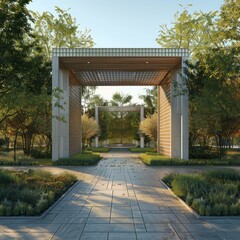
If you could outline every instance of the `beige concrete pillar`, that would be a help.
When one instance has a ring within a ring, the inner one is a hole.
[[[172,74],[171,81],[171,129],[171,157],[180,158],[181,158],[181,96],[177,95],[176,92],[176,85],[175,83],[179,84],[181,82],[181,78],[180,76],[181,72],[182,71],[178,70]]]
[[[145,106],[141,105],[140,114],[140,121],[142,122],[144,119],[144,107]],[[140,148],[144,148],[144,136],[141,132],[140,139]]]
[[[186,93],[182,95],[181,96],[181,159],[189,160],[189,138],[188,119],[188,95],[187,90]],[[184,62],[188,59],[186,58],[182,58],[182,79],[181,77],[182,82],[183,90],[186,90],[187,86],[186,88],[186,76],[184,72],[184,68],[186,67],[186,63]]]
[[[59,95],[61,96],[60,101],[53,96],[52,105],[52,112],[53,116],[52,121],[52,159],[57,160],[60,158],[64,158],[69,157],[69,76],[68,71],[59,69],[59,61],[58,57],[54,57],[52,64],[52,87],[53,91],[59,89]],[[55,106],[58,100],[62,108]],[[62,119],[64,120],[59,120],[59,118]]]
[[[95,106],[95,120],[98,125],[99,123],[99,117],[98,106]],[[97,135],[95,138],[95,147],[98,147],[98,141],[99,139]]]

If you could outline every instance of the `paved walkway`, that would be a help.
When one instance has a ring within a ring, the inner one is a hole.
[[[199,220],[180,203],[161,183],[161,179],[165,174],[174,171],[183,172],[197,171],[201,168],[171,167],[173,168],[148,167],[141,163],[137,158],[137,154],[130,154],[120,148],[104,155],[107,159],[101,161],[98,166],[90,167],[46,168],[54,172],[61,172],[67,169],[77,175],[80,181],[43,219],[32,218],[30,219],[25,218],[17,219],[16,218],[6,219],[0,218],[0,239],[41,239],[98,240],[153,240],[196,239],[198,240],[219,239],[240,240],[240,219],[235,218],[224,218],[212,220]]]

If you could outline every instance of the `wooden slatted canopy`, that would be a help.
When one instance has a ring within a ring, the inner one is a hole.
[[[53,56],[58,56],[59,58],[60,67],[64,69],[68,69],[79,83],[84,86],[117,86],[124,85],[129,86],[136,85],[140,86],[153,85],[159,85],[168,75],[173,69],[181,68],[182,61],[182,57],[188,54],[187,49],[161,49],[163,48],[155,49],[97,49],[94,48],[90,49],[53,49]]]

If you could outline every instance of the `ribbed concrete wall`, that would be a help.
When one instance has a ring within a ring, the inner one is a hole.
[[[70,108],[69,115],[69,154],[70,156],[77,153],[81,152],[81,103],[80,99],[81,95],[81,87],[79,86],[70,85],[69,88],[69,110]]]
[[[169,77],[161,83],[160,90],[159,106],[160,116],[160,120],[159,118],[160,124],[159,126],[160,130],[160,134],[159,145],[160,153],[167,156],[171,156],[171,90],[170,86],[171,82]]]

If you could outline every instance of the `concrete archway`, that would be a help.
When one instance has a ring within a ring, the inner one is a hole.
[[[52,121],[52,159],[56,160],[60,158],[68,157],[81,151],[81,86],[135,86],[158,86],[158,152],[171,157],[176,157],[188,160],[188,94],[175,96],[175,82],[184,85],[184,75],[183,68],[188,56],[188,49],[169,49],[159,48],[147,49],[143,48],[131,49],[120,48],[86,49],[69,49],[61,48],[57,49],[53,49],[52,70],[52,89],[62,89],[62,103],[64,103],[64,109],[55,107],[56,99],[53,97],[53,116],[62,117],[64,117],[65,121],[59,121],[54,117]]]

